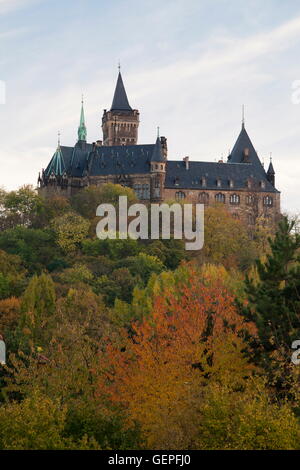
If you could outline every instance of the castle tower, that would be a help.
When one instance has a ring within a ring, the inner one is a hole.
[[[151,159],[150,163],[151,183],[151,201],[159,201],[163,200],[164,192],[164,187],[166,172],[166,158],[164,155],[164,150],[162,144],[161,139],[158,135]]]
[[[105,110],[104,111],[102,119],[103,143],[104,146],[122,145],[136,145],[138,139],[139,111],[130,107],[119,66],[119,72],[111,109],[109,111]]]

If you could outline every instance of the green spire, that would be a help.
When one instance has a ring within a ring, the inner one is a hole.
[[[84,112],[83,101],[83,97],[82,99],[81,113],[80,120],[80,124],[78,130],[78,140],[81,141],[86,141],[87,136],[87,132],[85,122]]]
[[[58,132],[58,143],[57,148],[48,166],[45,171],[46,175],[49,176],[53,174],[56,176],[62,176],[66,169],[64,160],[60,144],[60,132]]]

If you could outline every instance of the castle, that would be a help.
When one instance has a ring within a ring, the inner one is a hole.
[[[275,187],[275,173],[271,160],[266,172],[246,131],[244,121],[238,138],[226,162],[189,161],[189,157],[184,157],[182,161],[168,159],[167,138],[158,136],[154,144],[138,144],[139,110],[131,108],[127,96],[120,70],[110,110],[104,110],[102,120],[103,139],[93,143],[87,143],[87,132],[85,122],[83,102],[81,109],[80,124],[78,130],[78,140],[73,147],[62,146],[59,142],[56,150],[46,169],[38,177],[39,193],[47,197],[57,193],[69,197],[82,188],[91,185],[99,185],[110,182],[133,188],[138,198],[146,202],[159,202],[173,200],[203,203],[207,206],[217,203],[225,204],[234,217],[242,219],[249,225],[255,224],[258,217],[262,217],[271,223],[275,223],[280,213],[280,193]]]

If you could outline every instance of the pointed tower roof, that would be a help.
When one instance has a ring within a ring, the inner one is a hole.
[[[275,174],[274,168],[272,162],[272,158],[270,158],[270,163],[268,169],[267,174],[270,175],[274,176]]]
[[[162,147],[161,143],[160,138],[158,135],[157,138],[153,151],[151,158],[151,161],[154,162],[159,162],[163,163],[164,161],[164,159]]]
[[[247,132],[245,128],[244,121],[243,122],[241,131],[235,144],[230,155],[229,163],[249,163],[253,164],[256,169],[261,171],[265,174],[264,169],[255,149]]]
[[[80,118],[80,122],[78,130],[78,141],[86,141],[87,135],[87,131],[85,123],[84,108],[83,102],[83,98],[82,97],[81,113]]]
[[[132,109],[129,104],[127,96],[123,82],[120,70],[119,71],[116,87],[115,90],[112,104],[111,109],[111,111],[132,111]]]
[[[60,144],[60,137],[58,140],[58,145],[56,150],[48,166],[45,171],[46,176],[50,176],[53,172],[56,176],[62,176],[66,169],[64,160]]]

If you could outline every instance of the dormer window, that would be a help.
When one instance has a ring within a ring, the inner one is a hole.
[[[243,162],[247,163],[248,161],[249,163],[249,158],[250,152],[249,148],[244,148],[243,153]]]
[[[260,184],[261,188],[264,189],[265,189],[265,181],[261,181]]]
[[[230,188],[233,188],[234,187],[234,183],[233,180],[229,180],[229,184]]]
[[[206,178],[204,177],[202,177],[201,182],[202,187],[206,187],[207,183]]]
[[[179,179],[177,176],[174,181],[175,186],[179,186]]]
[[[250,180],[248,179],[246,182],[246,184],[247,188],[251,188],[252,185]]]
[[[219,177],[216,182],[217,186],[217,187],[221,187],[222,183],[221,184],[221,180]]]

